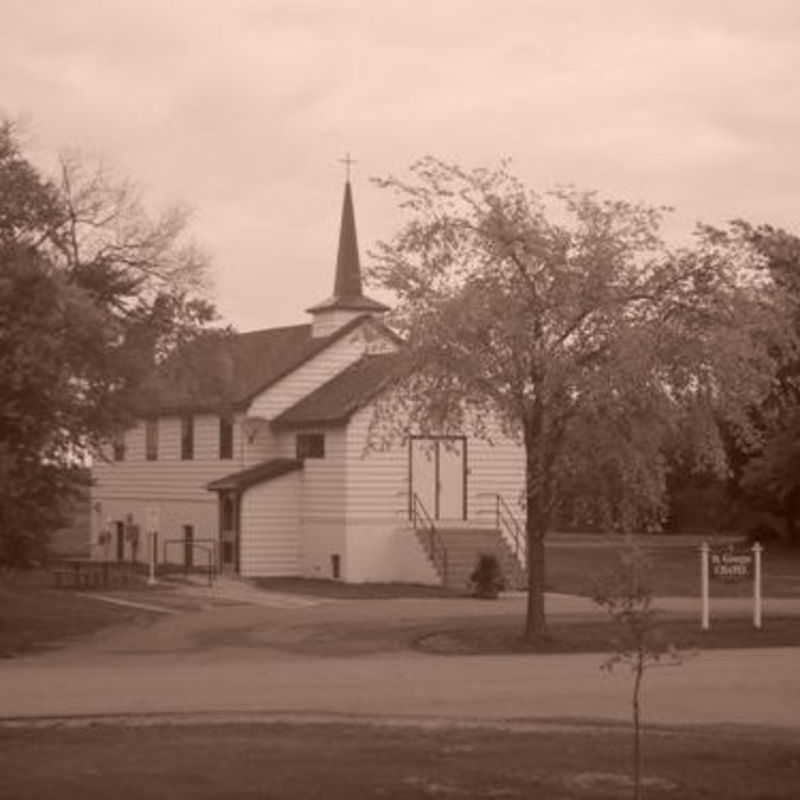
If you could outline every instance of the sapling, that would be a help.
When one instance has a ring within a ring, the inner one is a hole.
[[[646,669],[658,665],[680,665],[681,656],[673,645],[667,643],[661,634],[657,610],[652,607],[653,593],[649,577],[651,565],[645,553],[633,540],[629,540],[616,569],[598,582],[593,593],[594,602],[606,610],[610,616],[618,634],[612,641],[614,652],[600,667],[610,672],[618,665],[627,665],[633,675],[632,704],[633,732],[633,799],[638,800],[642,797],[641,788],[642,757],[641,750],[642,725],[641,712],[641,688]]]

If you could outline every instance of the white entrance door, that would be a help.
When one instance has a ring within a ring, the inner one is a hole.
[[[466,518],[464,498],[465,494],[466,454],[465,438],[459,437],[444,437],[428,438],[416,437],[411,439],[410,464],[411,492],[417,496],[431,517],[437,520],[443,519],[460,520]]]
[[[436,513],[437,451],[436,440],[431,439],[415,438],[411,440],[410,466],[412,501],[414,494],[422,504],[425,510],[431,517],[435,517]]]
[[[464,519],[465,458],[463,438],[438,439],[439,454],[438,463],[439,468],[438,487],[439,494],[437,519],[446,519],[459,520]]]

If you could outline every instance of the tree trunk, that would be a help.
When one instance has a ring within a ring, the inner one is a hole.
[[[546,624],[544,602],[545,574],[545,563],[544,540],[540,534],[532,536],[528,531],[527,545],[528,589],[527,608],[524,637],[526,641],[534,641],[544,636],[546,632]]]
[[[527,551],[528,591],[524,641],[533,642],[546,636],[546,622],[544,602],[545,582],[545,550],[544,543],[550,520],[550,471],[548,466],[552,459],[552,454],[546,452],[546,437],[542,434],[546,429],[545,415],[542,406],[538,404],[524,422],[524,438],[526,461],[526,517],[525,524]]]

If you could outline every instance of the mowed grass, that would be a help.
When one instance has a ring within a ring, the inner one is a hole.
[[[597,581],[619,564],[619,558],[624,546],[605,542],[550,542],[546,549],[546,586],[548,591],[587,596],[591,596]],[[656,542],[649,538],[642,538],[641,544],[651,563],[649,579],[655,595],[663,597],[701,597],[700,553],[697,545],[673,544],[667,539]],[[773,546],[765,549],[762,558],[762,589],[764,597],[800,597],[800,548]],[[752,597],[753,588],[752,579],[734,583],[713,580],[709,586],[713,597]]]
[[[57,797],[61,800],[131,800],[145,797],[175,800],[313,800],[460,798],[611,800],[631,796],[629,781],[631,736],[627,726],[544,725],[530,731],[339,724],[246,724],[150,725],[119,728],[108,724],[76,728],[0,729],[0,799],[11,800]],[[647,800],[714,798],[722,800],[795,800],[800,782],[800,737],[793,731],[685,728],[652,730],[645,733],[644,770]]]
[[[109,626],[132,622],[151,616],[136,610],[108,604],[79,595],[71,591],[50,588],[50,576],[43,572],[20,573],[8,572],[0,576],[0,657],[6,657],[58,646],[67,640],[93,633]]]
[[[608,620],[560,622],[556,619],[549,622],[546,638],[532,642],[524,641],[522,634],[522,619],[502,618],[479,618],[421,635],[413,645],[423,652],[445,655],[596,653],[610,653],[616,644],[624,640],[623,632]],[[749,648],[800,647],[800,617],[771,617],[765,620],[762,629],[755,629],[750,618],[723,618],[713,619],[710,631],[701,630],[698,619],[661,618],[652,635],[652,642],[677,648],[684,658],[691,658],[693,653],[703,650]]]
[[[332,579],[293,577],[271,577],[269,578],[256,578],[254,582],[256,586],[267,591],[297,594],[335,599],[384,599],[453,597],[461,594],[454,590],[439,586],[431,586],[419,584],[394,582],[380,583],[371,582],[357,583],[346,583]]]

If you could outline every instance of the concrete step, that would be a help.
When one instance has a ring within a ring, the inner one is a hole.
[[[442,564],[433,563],[445,585],[453,589],[468,591],[470,587],[469,578],[482,554],[494,555],[497,559],[508,589],[522,588],[527,584],[525,571],[499,530],[490,528],[436,528],[438,539],[443,543],[447,556],[447,575],[443,575]],[[427,532],[418,531],[418,538],[428,553]]]

